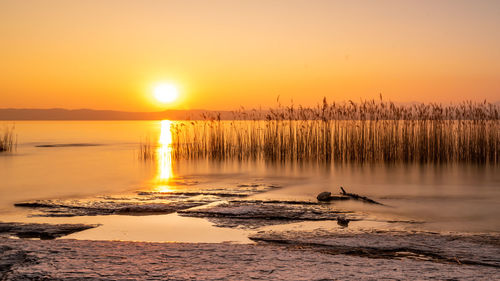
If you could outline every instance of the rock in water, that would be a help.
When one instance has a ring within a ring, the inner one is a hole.
[[[331,193],[332,192],[322,192],[317,195],[317,200],[320,201],[330,201]]]
[[[10,236],[16,236],[20,238],[38,238],[44,240],[54,239],[77,232],[97,227],[98,225],[74,224],[58,224],[36,223],[28,223],[6,222],[0,222],[0,237],[5,235]]]
[[[344,217],[338,217],[337,220],[337,224],[343,227],[348,227],[349,222],[350,220]]]

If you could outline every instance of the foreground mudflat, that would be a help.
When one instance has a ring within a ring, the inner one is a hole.
[[[202,280],[219,279],[242,280],[255,279],[274,280],[365,279],[454,279],[494,280],[500,278],[500,271],[496,267],[433,262],[404,258],[398,259],[372,258],[340,254],[334,254],[305,247],[267,244],[261,245],[221,244],[154,243],[132,242],[61,240],[42,241],[36,240],[0,239],[0,280],[164,280],[168,279],[179,280]]]

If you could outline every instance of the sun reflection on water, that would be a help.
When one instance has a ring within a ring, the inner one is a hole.
[[[170,129],[172,121],[168,120],[161,120],[160,136],[158,141],[157,156],[157,171],[155,191],[163,192],[172,190],[169,184],[174,175],[173,171],[171,154],[172,148],[172,135]]]

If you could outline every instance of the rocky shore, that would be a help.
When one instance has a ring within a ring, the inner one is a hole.
[[[254,279],[271,280],[350,280],[354,279],[371,280],[389,279],[396,280],[436,279],[441,280],[499,280],[500,271],[498,267],[447,261],[421,260],[407,257],[379,258],[341,253],[337,254],[323,249],[308,247],[304,245],[249,244],[156,243],[106,241],[54,240],[24,240],[0,238],[0,280],[250,280]]]
[[[95,241],[64,239],[64,235],[100,226],[92,224],[0,223],[0,280],[250,280],[254,279],[267,280],[378,280],[382,279],[399,280],[431,279],[446,280],[500,280],[500,235],[496,233],[475,234],[469,233],[439,233],[420,230],[408,230],[406,226],[416,223],[412,221],[383,221],[389,225],[406,227],[399,230],[384,228],[363,228],[361,223],[369,221],[367,214],[342,209],[332,202],[352,199],[361,204],[371,204],[381,208],[388,207],[370,198],[344,191],[338,196],[328,192],[319,193],[317,200],[264,200],[246,197],[280,188],[270,184],[237,185],[232,189],[222,188],[180,190],[173,192],[150,192],[140,191],[130,196],[106,196],[83,200],[40,200],[17,203],[18,207],[30,208],[32,217],[118,216],[129,215],[139,216],[176,213],[181,217],[207,218],[215,227],[246,229],[253,244],[209,243],[162,243],[111,241]],[[309,223],[322,222],[320,226],[312,228],[286,228],[294,223]]]

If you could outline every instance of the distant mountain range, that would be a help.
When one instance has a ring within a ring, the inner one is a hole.
[[[158,112],[133,112],[106,110],[79,109],[75,110],[71,110],[58,108],[50,109],[16,109],[9,108],[5,109],[0,109],[0,120],[161,120],[165,119],[174,120],[200,120],[207,116],[216,117],[219,113],[221,119],[231,119],[234,113],[227,111],[191,110],[169,110]]]

